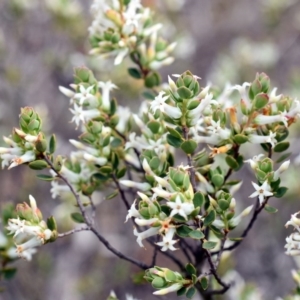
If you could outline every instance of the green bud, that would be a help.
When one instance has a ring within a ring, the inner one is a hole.
[[[268,158],[264,158],[264,159],[258,162],[258,168],[265,173],[268,173],[273,171],[273,162],[272,160]]]
[[[224,176],[220,174],[214,174],[211,179],[213,184],[215,185],[213,186],[220,187],[223,185],[224,181]]]
[[[42,160],[37,160],[29,163],[29,167],[34,170],[40,170],[44,169],[48,167],[48,163],[46,161]]]
[[[47,143],[45,139],[40,139],[42,140],[37,140],[37,142],[35,144],[36,150],[41,153],[44,153],[47,149]]]
[[[58,155],[55,159],[53,164],[56,171],[59,172],[60,172],[61,169],[63,165],[63,157],[60,155]]]
[[[94,121],[90,121],[88,125],[89,132],[93,134],[100,134],[102,131],[102,126],[103,126],[102,122]]]
[[[269,98],[269,96],[267,94],[261,93],[255,96],[253,105],[254,109],[258,110],[264,107],[268,104]]]
[[[52,231],[57,230],[57,224],[55,218],[52,216],[48,218],[47,221],[47,227]]]
[[[254,99],[256,95],[262,91],[262,86],[258,79],[255,79],[250,86],[249,91],[249,97],[252,101]]]
[[[49,153],[52,154],[55,152],[56,148],[56,138],[55,134],[52,134],[52,135],[49,142]]]
[[[144,82],[146,87],[148,88],[152,88],[159,85],[161,80],[160,77],[160,75],[156,72],[150,72],[150,74],[149,72],[145,78],[145,82]]]
[[[177,91],[178,95],[183,99],[189,99],[193,97],[193,95],[192,91],[190,91],[187,87],[183,86],[177,89]]]
[[[82,134],[79,137],[80,140],[89,144],[93,144],[96,140],[95,136],[93,134],[86,132]]]

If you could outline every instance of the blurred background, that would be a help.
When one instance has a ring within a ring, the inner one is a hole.
[[[135,112],[142,99],[140,95],[144,88],[142,83],[126,76],[130,61],[111,69],[112,63],[88,56],[89,47],[87,30],[93,19],[88,10],[93,1],[79,0],[75,1],[57,0],[0,0],[0,135],[8,135],[12,127],[17,125],[20,107],[32,106],[43,116],[45,132],[57,134],[59,145],[58,153],[68,154],[72,149],[67,140],[78,136],[73,124],[67,122],[71,119],[68,100],[58,90],[58,85],[66,86],[72,82],[73,67],[86,65],[93,70],[99,80],[112,80],[120,88],[115,94],[119,103],[129,106]],[[157,11],[157,21],[165,24],[161,32],[166,39],[179,42],[175,52],[175,63],[161,70],[165,82],[168,74],[181,73],[188,69],[202,78],[201,83],[204,87],[209,81],[222,87],[228,82],[239,84],[254,79],[256,72],[265,72],[270,76],[272,85],[279,88],[279,93],[285,93],[291,96],[298,96],[300,92],[300,1],[294,0],[164,0],[146,0],[142,2]],[[115,258],[102,247],[93,235],[87,232],[82,232],[41,248],[30,263],[22,260],[17,261],[18,272],[13,280],[0,283],[5,289],[0,295],[0,299],[50,300],[55,299],[72,300],[105,299],[113,289],[121,300],[126,299],[126,292],[138,299],[156,299],[149,284],[133,285],[139,276],[139,271],[128,263]],[[294,165],[285,180],[290,190],[284,199],[272,199],[271,205],[279,208],[280,212],[274,215],[262,213],[248,237],[235,252],[222,263],[221,272],[235,278],[237,283],[228,295],[218,299],[237,299],[238,292],[247,290],[256,299],[273,300],[290,292],[294,287],[290,272],[292,268],[298,269],[297,262],[284,254],[285,237],[291,232],[283,227],[291,214],[299,210],[300,175]],[[71,229],[73,224],[70,218],[63,213],[73,207],[73,199],[52,199],[49,192],[50,183],[36,180],[35,173],[22,166],[15,169],[0,172],[1,207],[8,202],[18,203],[27,200],[30,193],[35,197],[45,217],[52,214],[57,218],[61,232]],[[126,212],[117,198],[103,203],[100,192],[95,198],[98,203],[97,220],[100,230],[115,247],[141,260],[150,261],[152,253],[151,245],[147,245],[147,251],[137,246],[132,231],[132,223],[123,224]],[[248,199],[251,189],[250,185],[235,197],[242,208],[250,205],[252,200]],[[176,269],[165,257],[158,257],[159,264]],[[296,142],[299,126],[290,134]],[[300,145],[295,144],[293,155],[299,154]],[[249,182],[253,178],[250,172],[244,174]],[[251,150],[245,150],[246,157],[253,157]],[[159,299],[176,299],[172,294]],[[233,266],[238,273],[228,272]]]

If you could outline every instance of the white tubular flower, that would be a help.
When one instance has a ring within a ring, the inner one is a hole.
[[[191,214],[191,213],[195,208],[193,204],[193,203],[182,202],[180,196],[178,195],[175,200],[175,202],[170,202],[172,201],[167,202],[167,204],[172,210],[170,216],[171,217],[172,217],[176,214],[178,214],[180,215],[187,220],[187,216]]]
[[[172,192],[171,192],[164,190],[160,185],[154,188],[152,188],[152,190],[155,194],[156,198],[158,196],[162,198],[169,199],[176,193]]]
[[[74,172],[67,168],[63,165],[60,172],[63,176],[67,177],[68,180],[72,183],[78,183],[81,179],[80,174]]]
[[[147,160],[145,158],[142,163],[143,168],[144,170],[148,175],[155,176],[155,174],[152,170]]]
[[[300,233],[298,232],[294,233],[293,233],[288,237],[286,239],[286,245],[283,247],[287,248],[286,252],[285,252],[287,255],[296,256],[300,255]]]
[[[36,236],[33,236],[33,237],[24,243],[19,245],[17,245],[17,252],[20,257],[23,257],[23,252],[29,250],[29,249],[37,247],[43,245],[44,243],[43,239],[40,238]]]
[[[98,153],[99,152],[95,149],[91,147],[87,146],[84,144],[76,140],[70,139],[69,142],[78,149],[81,150],[82,150],[92,155],[96,156]]]
[[[217,144],[223,140],[217,135],[207,136],[195,135],[194,137],[197,143],[203,143],[216,145]]]
[[[100,116],[101,114],[99,110],[97,109],[93,109],[85,110],[84,112],[83,108],[75,103],[74,105],[74,109],[70,109],[70,110],[74,116],[73,117],[71,121],[71,122],[75,122],[75,123],[77,126],[78,127],[80,123],[81,122],[85,123],[92,119]]]
[[[0,147],[0,156],[2,156],[4,154],[10,154],[12,156],[19,156],[23,153],[23,149],[18,147],[10,148]]]
[[[122,63],[123,60],[129,52],[129,49],[128,48],[124,48],[117,51],[117,53],[118,53],[114,61],[114,65],[118,65]]]
[[[136,203],[136,200],[135,200],[128,211],[126,218],[125,223],[129,220],[129,218],[135,217],[136,218],[142,218],[141,214],[139,212],[135,207]]]
[[[265,198],[266,197],[268,197],[273,195],[274,194],[270,191],[271,189],[269,185],[267,180],[260,186],[252,181],[252,184],[256,190],[254,193],[249,196],[251,198],[258,197],[261,205]]]
[[[248,135],[249,141],[250,143],[257,144],[270,143],[273,149],[277,142],[276,137],[276,133],[271,131],[269,131],[269,135],[267,136],[252,134]]]
[[[5,228],[10,231],[8,234],[13,234],[14,232],[14,237],[18,235],[19,234],[24,232],[25,224],[26,221],[25,220],[21,220],[18,218],[16,219],[9,219],[8,222],[8,226]]]
[[[147,191],[151,189],[151,185],[146,182],[142,183],[129,180],[120,180],[120,183],[125,186],[130,188],[134,188],[138,190],[145,191]]]
[[[288,227],[290,225],[295,227],[295,229],[297,229],[300,233],[300,219],[298,218],[297,217],[297,216],[300,212],[298,212],[296,213],[291,215],[291,219],[285,224],[285,227]]]
[[[133,232],[136,237],[137,235],[137,240],[136,240],[140,247],[144,247],[143,243],[141,242],[145,239],[151,236],[158,234],[159,232],[160,227],[151,227],[145,231],[139,233],[135,227]]]
[[[249,206],[245,209],[242,212],[242,213],[235,217],[230,220],[229,221],[229,222],[232,227],[236,227],[241,221],[245,216],[249,215],[249,214],[252,210],[253,209],[253,205]]]
[[[163,295],[173,292],[177,291],[182,288],[183,284],[181,283],[176,283],[166,288],[161,289],[153,293],[155,295]]]
[[[174,251],[178,249],[174,247],[174,244],[179,241],[177,240],[173,240],[173,237],[175,233],[175,228],[170,228],[167,232],[163,237],[163,241],[161,242],[155,243],[159,246],[162,247],[161,250],[161,251],[165,251],[169,250]]]
[[[263,158],[264,154],[260,154],[255,156],[251,159],[246,160],[243,162],[249,163],[251,168],[254,170],[256,169],[261,158],[262,156]]]
[[[23,156],[17,157],[12,159],[11,162],[10,166],[7,168],[10,169],[21,164],[33,161],[37,158],[36,157],[35,152],[31,150],[27,151],[22,155]]]
[[[173,63],[174,62],[174,58],[172,57],[168,57],[162,60],[155,60],[151,62],[150,61],[149,67],[154,70],[158,70],[159,69],[163,66],[169,65]]]
[[[117,112],[118,115],[120,116],[119,121],[116,127],[117,131],[123,133],[126,131],[127,124],[131,115],[131,112],[129,108],[127,107],[123,107],[118,105]]]
[[[274,180],[278,180],[278,179],[280,175],[281,174],[287,170],[290,164],[290,160],[289,160],[287,161],[286,161],[282,164],[281,165],[274,173],[274,177],[273,178]]]
[[[254,119],[254,123],[258,125],[264,125],[278,122],[282,122],[285,126],[286,127],[288,127],[288,117],[286,117],[287,112],[279,112],[279,114],[275,115],[259,115]]]
[[[38,251],[34,248],[30,248],[22,252],[22,258],[23,258],[28,261],[31,261],[32,259],[32,255],[36,253]],[[6,253],[10,259],[15,259],[19,257],[19,255],[17,253],[17,248],[13,247],[6,252]]]
[[[143,219],[139,218],[135,218],[135,220],[134,220],[137,225],[142,226],[150,226],[154,223],[160,220],[157,218]]]
[[[290,110],[287,114],[288,117],[290,118],[294,118],[300,114],[300,104],[299,100],[294,100],[292,104],[292,106]]]
[[[206,94],[205,98],[201,100],[200,104],[194,109],[189,111],[188,113],[188,117],[193,119],[196,118],[198,119],[206,108],[211,102],[213,98],[213,94],[211,93],[207,93],[209,94]]]
[[[57,196],[61,196],[62,193],[70,192],[70,188],[66,185],[60,185],[55,181],[51,181],[51,186],[52,186],[50,190],[51,196],[54,200]]]
[[[69,98],[73,98],[75,96],[75,92],[62,86],[59,86],[59,88],[60,92]]]
[[[276,86],[275,88],[273,88],[269,96],[269,104],[272,103],[276,103],[281,99],[282,95],[282,94],[276,96],[277,88]]]
[[[83,158],[89,162],[92,162],[98,165],[102,166],[106,164],[107,163],[107,159],[104,157],[96,157],[90,154],[86,153],[84,153]]]
[[[159,110],[164,113],[168,116],[175,119],[179,119],[182,115],[182,114],[181,110],[177,107],[171,106],[165,103],[166,100],[169,99],[169,95],[165,96],[164,97],[165,93],[164,91],[161,91],[158,96],[156,96],[154,100],[151,102],[150,107],[154,114],[157,110]]]
[[[101,95],[102,93],[102,108],[107,111],[109,111],[111,106],[110,101],[110,91],[117,88],[117,86],[110,81],[104,82],[99,81],[101,82],[98,82],[98,86],[102,89]]]
[[[95,95],[93,94],[91,94],[92,89],[93,91],[94,85],[86,88],[82,85],[80,85],[79,88],[80,92],[79,93],[75,93],[74,98],[74,99],[78,100],[80,105],[83,105],[86,100],[89,104],[89,102],[94,100],[95,99]]]
[[[137,193],[143,201],[150,203],[151,201],[147,195],[143,193],[138,191]]]

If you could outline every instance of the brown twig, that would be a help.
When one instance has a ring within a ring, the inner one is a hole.
[[[133,258],[127,256],[122,253],[113,247],[111,245],[97,230],[93,225],[92,223],[86,214],[86,212],[78,194],[76,192],[73,187],[66,178],[59,173],[55,168],[53,164],[50,160],[45,154],[43,157],[44,159],[56,174],[58,178],[61,178],[70,189],[76,200],[76,202],[84,219],[85,222],[89,228],[90,231],[92,231],[103,245],[114,254],[120,258],[132,263],[133,264],[144,270],[145,270],[151,267],[142,262],[138,261]]]

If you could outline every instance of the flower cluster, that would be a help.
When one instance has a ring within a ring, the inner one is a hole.
[[[8,220],[8,225],[6,228],[9,232],[9,234],[13,234],[13,238],[17,249],[12,249],[18,256],[26,259],[27,260],[31,260],[31,256],[36,252],[35,248],[44,244],[55,240],[57,233],[55,229],[54,222],[53,218],[49,219],[48,224],[44,221],[41,213],[37,206],[35,199],[31,195],[29,196],[30,206],[25,202],[22,204],[18,204],[16,210],[17,217]],[[49,229],[50,226],[53,229]],[[13,256],[13,253],[10,255]]]
[[[153,293],[155,295],[164,295],[171,292],[177,292],[178,295],[181,295],[187,292],[192,296],[197,292],[193,286],[195,283],[195,277],[193,277],[193,280],[189,279],[185,279],[180,273],[172,271],[166,268],[161,268],[156,266],[156,267],[150,269],[146,271],[145,278],[147,281],[151,282],[152,286],[159,290]]]
[[[45,140],[44,135],[41,131],[41,120],[37,113],[30,107],[26,107],[21,109],[20,120],[20,125],[21,129],[14,128],[11,137],[3,137],[5,143],[9,146],[8,148],[0,147],[0,157],[2,161],[2,168],[9,166],[8,170],[21,164],[28,163],[36,160],[42,152],[43,153],[46,149],[46,144]]]
[[[162,241],[157,243],[161,248],[162,251],[170,250],[173,251],[177,249],[173,246],[178,240],[173,240],[176,229],[176,220],[187,221],[195,209],[193,202],[194,195],[192,186],[189,178],[189,174],[185,167],[181,166],[177,168],[170,168],[167,176],[163,178],[156,175],[152,170],[146,158],[145,158],[143,162],[144,169],[148,171],[148,180],[153,180],[152,186],[148,184],[148,197],[145,193],[137,192],[140,199],[138,205],[139,209],[136,209],[136,201],[134,201],[126,217],[126,222],[131,216],[135,218],[134,222],[139,226],[150,226],[150,228],[145,231],[139,233],[137,229],[134,229],[134,235],[136,235],[138,244],[143,248],[143,240],[157,234],[162,234]],[[127,180],[121,180],[120,182],[126,186],[131,186],[131,182]]]
[[[298,212],[296,213],[291,215],[291,219],[287,222],[285,226],[287,227],[290,225],[294,227],[295,230],[296,228],[296,232],[292,233],[289,237],[286,238],[286,243],[285,248],[287,249],[285,253],[288,255],[295,256],[296,256],[300,255],[300,219],[296,216],[300,213]]]
[[[117,1],[113,0],[109,1],[95,0],[91,8],[92,13],[95,19],[89,29],[92,48],[91,53],[99,55],[103,57],[110,56],[115,56],[114,64],[117,65],[121,63],[125,57],[129,54],[136,57],[141,63],[144,68],[157,69],[164,65],[172,64],[174,58],[169,56],[177,43],[169,44],[158,36],[158,32],[161,28],[163,24],[154,24],[152,18],[152,13],[149,8],[143,7],[140,0],[125,0]]]

